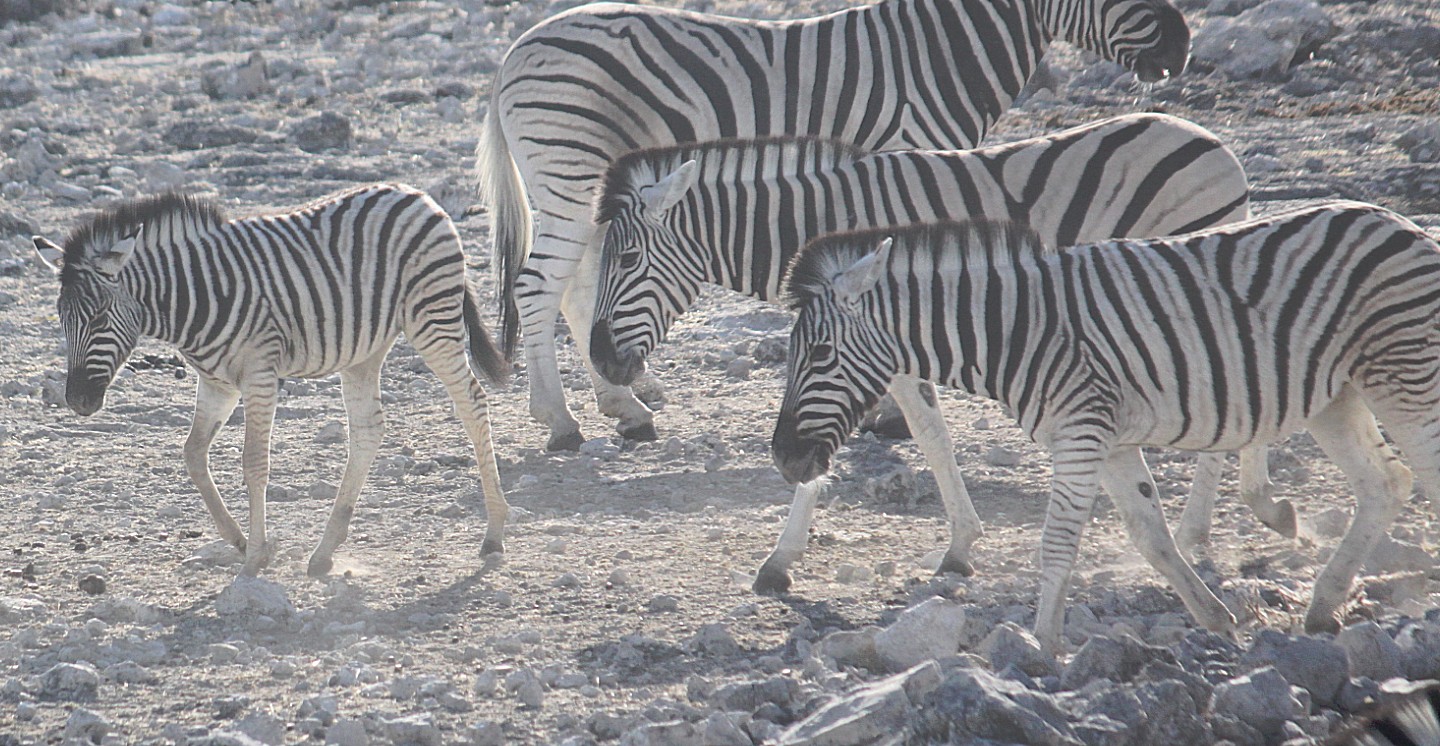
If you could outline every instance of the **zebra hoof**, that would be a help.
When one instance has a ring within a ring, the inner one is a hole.
[[[503,545],[503,541],[499,539],[494,539],[486,538],[482,544],[481,554],[483,558],[493,555],[503,554],[504,550]]]
[[[767,564],[758,571],[752,587],[753,592],[762,595],[780,595],[788,592],[792,582],[790,577],[786,571],[773,568]]]
[[[1298,531],[1296,510],[1289,499],[1276,501],[1276,515],[1264,521],[1265,524],[1281,535],[1287,538],[1295,538]]]
[[[869,432],[881,437],[893,439],[910,439],[912,434],[903,415],[887,416],[889,412],[877,416],[874,420],[865,422],[860,427],[861,432]]]
[[[333,568],[333,559],[329,557],[312,556],[307,565],[307,575],[312,578],[323,578],[329,575]]]
[[[566,451],[578,451],[584,442],[583,436],[578,431],[552,435],[547,443],[546,448],[547,452]]]
[[[936,575],[952,574],[957,574],[963,577],[970,577],[974,575],[974,566],[968,561],[947,555],[942,561],[941,565],[937,568]]]
[[[1334,634],[1340,632],[1341,626],[1333,612],[1321,612],[1312,608],[1306,614],[1304,627],[1307,634],[1329,633]]]
[[[649,442],[658,440],[658,434],[652,422],[646,422],[639,425],[629,428],[620,429],[620,434],[627,440],[645,442]]]

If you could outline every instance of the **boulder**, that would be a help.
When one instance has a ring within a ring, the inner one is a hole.
[[[1261,734],[1266,739],[1279,740],[1286,721],[1306,714],[1306,708],[1293,692],[1290,682],[1273,666],[1266,666],[1260,669],[1218,685],[1211,698],[1210,709],[1215,715],[1231,718]]]
[[[941,676],[938,664],[930,660],[903,672],[861,687],[828,703],[813,714],[785,730],[778,739],[778,746],[867,746],[902,732],[915,716],[915,706],[933,692],[940,683]]]
[[[936,596],[928,599],[902,612],[894,623],[876,633],[874,637],[875,651],[884,669],[895,672],[906,670],[925,661],[952,656],[958,651],[965,618],[964,609],[958,604]]]
[[[1287,681],[1308,691],[1318,705],[1332,706],[1340,688],[1349,677],[1349,664],[1345,649],[1333,642],[1313,637],[1291,636],[1272,630],[1263,630],[1256,637],[1253,646],[1241,656],[1240,663],[1246,670],[1272,665]]]
[[[1214,17],[1194,34],[1192,56],[1194,60],[1216,67],[1232,79],[1257,78],[1284,78],[1291,67],[1307,58],[1318,47],[1335,36],[1339,29],[1314,0],[1269,0],[1234,17]]]

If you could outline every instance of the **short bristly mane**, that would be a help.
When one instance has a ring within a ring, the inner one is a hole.
[[[162,194],[123,201],[107,207],[76,226],[66,238],[64,243],[65,255],[61,279],[62,284],[71,279],[97,248],[107,248],[135,232],[137,228],[148,225],[158,229],[158,223],[174,219],[184,220],[200,226],[214,226],[225,222],[227,218],[220,206],[209,198],[175,192],[167,192]]]
[[[604,177],[594,219],[597,224],[609,222],[629,203],[621,196],[631,193],[639,186],[648,186],[674,171],[686,161],[696,160],[700,168],[699,181],[712,184],[724,172],[734,173],[736,163],[759,163],[763,168],[748,167],[742,172],[745,179],[772,178],[799,173],[807,173],[864,157],[868,152],[846,141],[810,136],[774,136],[754,139],[727,139],[630,151],[613,161]]]
[[[972,260],[989,265],[1008,265],[1018,260],[1035,259],[1054,252],[1029,225],[1005,220],[974,219],[963,221],[946,221],[874,228],[828,234],[809,241],[795,256],[787,271],[783,295],[787,307],[796,311],[811,299],[824,292],[839,274],[867,255],[874,252],[886,238],[893,239],[891,255],[906,254],[920,257],[948,253],[960,253],[968,266]]]

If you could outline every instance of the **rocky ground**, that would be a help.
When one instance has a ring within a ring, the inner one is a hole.
[[[31,260],[30,233],[60,237],[78,216],[111,200],[177,186],[216,196],[235,214],[290,207],[359,182],[399,179],[430,190],[457,217],[487,303],[494,302],[484,215],[471,213],[470,169],[490,76],[512,38],[569,3],[297,1],[253,3],[4,0],[0,4],[0,506],[0,743],[138,743],[707,744],[1023,743],[1027,744],[1314,743],[1382,693],[1378,681],[1440,677],[1439,525],[1430,499],[1416,495],[1358,583],[1347,630],[1336,638],[1298,632],[1311,581],[1344,529],[1352,504],[1342,477],[1303,434],[1274,449],[1271,472],[1304,517],[1301,541],[1273,536],[1232,500],[1222,503],[1202,572],[1246,623],[1235,641],[1196,630],[1177,598],[1132,549],[1107,503],[1086,536],[1065,629],[1072,653],[1058,663],[1040,656],[1030,636],[1047,459],[993,406],[949,393],[945,402],[969,486],[986,526],[973,579],[930,575],[945,537],[934,483],[913,443],[859,436],[843,451],[790,596],[755,597],[749,577],[776,540],[791,498],[766,449],[782,383],[786,314],[718,292],[709,295],[651,360],[667,391],[659,443],[621,443],[595,410],[573,345],[564,349],[567,385],[590,440],[579,453],[543,453],[544,431],[526,416],[524,373],[491,392],[502,475],[515,513],[503,563],[479,561],[484,516],[468,445],[440,386],[402,341],[383,379],[390,429],[332,579],[307,580],[303,560],[318,539],[343,459],[343,412],[336,378],[285,383],[275,446],[270,529],[283,551],[260,581],[235,582],[238,555],[220,543],[179,460],[194,382],[166,348],[144,345],[98,415],[82,420],[63,407],[61,336],[53,307],[57,281]],[[1364,198],[1440,226],[1440,10],[1428,0],[1302,3],[1291,0],[1193,0],[1182,6],[1196,31],[1194,68],[1177,82],[1146,89],[1118,68],[1057,49],[1042,86],[1002,121],[992,141],[1024,136],[1127,111],[1160,110],[1200,122],[1229,140],[1251,174],[1260,211],[1325,197]],[[805,15],[840,7],[840,2],[697,2],[688,7],[762,17]],[[1172,514],[1184,503],[1191,458],[1158,451],[1151,459]],[[217,481],[241,511],[238,428],[226,429],[213,452]]]

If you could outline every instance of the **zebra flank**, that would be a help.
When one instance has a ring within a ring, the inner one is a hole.
[[[314,377],[339,372],[349,421],[349,457],[325,533],[308,566],[316,577],[330,572],[334,550],[345,540],[357,497],[383,437],[384,419],[379,396],[380,368],[387,353],[402,331],[447,388],[474,447],[490,520],[482,551],[501,552],[506,507],[492,450],[487,402],[470,364],[497,382],[505,379],[510,367],[481,323],[478,302],[465,277],[465,259],[454,223],[432,198],[409,186],[384,184],[355,189],[285,213],[230,219],[211,200],[172,193],[121,203],[79,224],[60,246],[38,237],[35,243],[42,260],[60,270],[58,311],[68,344],[66,402],[81,416],[98,411],[117,372],[142,336],[171,343],[199,374],[194,421],[183,451],[187,468],[223,538],[247,553],[243,573],[256,575],[273,554],[265,533],[265,492],[269,474],[269,441],[281,377]],[[211,477],[207,452],[221,426],[242,399],[245,405],[244,473],[250,500],[250,529],[248,537],[228,511]]]
[[[863,150],[974,147],[1019,94],[1054,40],[1063,40],[1132,69],[1141,81],[1157,81],[1183,71],[1191,37],[1182,15],[1166,0],[886,0],[805,20],[762,21],[619,3],[592,3],[557,14],[530,29],[511,46],[497,71],[477,153],[478,181],[491,216],[504,352],[510,355],[523,329],[533,415],[550,427],[550,449],[574,449],[583,441],[578,423],[565,405],[552,330],[562,309],[581,351],[589,350],[589,263],[580,263],[601,238],[590,218],[608,166],[626,152],[686,143],[780,135],[807,135],[841,140]],[[654,439],[653,414],[627,390],[596,379],[600,412],[617,418],[626,437]],[[568,290],[578,273],[578,292]]]
[[[1232,450],[1264,445],[1305,428],[1346,474],[1357,494],[1357,511],[1343,540],[1318,578],[1304,624],[1309,632],[1337,631],[1351,581],[1408,496],[1413,478],[1375,426],[1378,419],[1431,491],[1440,489],[1440,266],[1440,244],[1413,223],[1377,206],[1340,202],[1168,238],[1119,240],[1048,251],[1031,229],[985,221],[860,231],[823,237],[804,248],[792,263],[785,295],[800,314],[792,331],[787,389],[771,446],[777,465],[789,482],[808,482],[829,470],[830,459],[858,419],[897,375],[914,376],[988,396],[1007,406],[1025,432],[1053,453],[1052,493],[1041,545],[1041,595],[1035,633],[1051,651],[1059,646],[1065,588],[1099,486],[1110,494],[1140,552],[1169,580],[1198,622],[1217,632],[1234,629],[1234,618],[1179,554],[1163,518],[1139,446],[1163,446],[1191,450]]]

